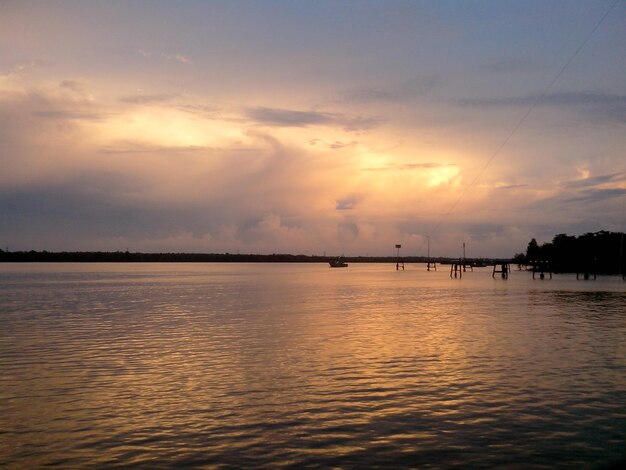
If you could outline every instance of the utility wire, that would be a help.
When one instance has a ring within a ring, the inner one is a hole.
[[[566,69],[585,46],[596,31],[601,25],[620,0],[616,0],[608,9],[592,29],[550,82],[545,89],[534,101],[521,118],[513,127],[502,143],[488,159],[485,163],[482,168],[449,209],[441,218],[434,228],[427,236],[428,238],[435,234],[442,224],[453,211],[486,170],[491,163],[498,155],[527,119],[535,108],[546,96],[551,88],[558,80]]]

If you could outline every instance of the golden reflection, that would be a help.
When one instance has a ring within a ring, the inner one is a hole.
[[[157,452],[178,452],[185,458],[209,455],[223,463],[240,451],[249,456],[283,459],[282,451],[288,447],[301,462],[316,455],[354,458],[361,450],[389,446],[394,454],[446,447],[449,442],[467,446],[473,432],[497,440],[511,423],[528,438],[537,438],[537,423],[545,425],[555,406],[576,402],[558,417],[568,423],[588,419],[614,420],[616,391],[623,388],[623,378],[615,371],[623,362],[618,319],[623,295],[570,296],[531,289],[518,277],[494,282],[488,270],[471,272],[460,281],[451,281],[445,271],[430,273],[419,269],[396,272],[391,266],[363,265],[337,271],[322,265],[254,265],[157,268],[159,272],[145,272],[128,285],[130,272],[106,267],[96,275],[83,270],[80,283],[71,282],[72,276],[42,287],[40,276],[30,288],[11,291],[20,308],[7,308],[7,322],[16,334],[3,344],[8,356],[20,359],[6,362],[6,379],[0,383],[7,398],[8,448],[20,449],[7,459],[37,467],[66,459],[67,466],[80,466],[82,457],[103,467],[114,462],[137,462]],[[571,439],[556,427],[548,435]],[[46,452],[30,453],[34,441]],[[588,316],[590,305],[603,315]]]

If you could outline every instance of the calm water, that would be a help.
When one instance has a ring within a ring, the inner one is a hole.
[[[596,468],[626,457],[626,282],[614,276],[583,282],[567,275],[534,282],[529,273],[513,272],[509,280],[492,279],[489,267],[452,281],[445,269],[430,274],[419,264],[397,273],[391,265],[352,265],[344,270],[319,264],[5,264],[0,265],[0,433],[0,466],[22,468],[56,465],[64,467],[239,467]]]

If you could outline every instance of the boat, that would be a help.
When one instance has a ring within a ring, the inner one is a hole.
[[[346,267],[348,267],[348,264],[340,257],[337,258],[329,261],[329,264],[331,268]]]

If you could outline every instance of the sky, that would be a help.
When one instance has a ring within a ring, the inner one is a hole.
[[[83,250],[169,252],[291,253],[313,255],[395,255],[395,244],[402,244],[403,255],[459,256],[465,242],[468,256],[501,257],[524,251],[531,238],[547,243],[558,233],[573,235],[602,230],[623,231],[626,193],[626,2],[613,0],[467,1],[52,1],[0,1],[0,248],[12,250]]]

